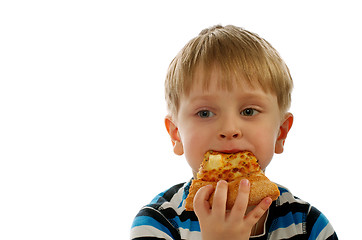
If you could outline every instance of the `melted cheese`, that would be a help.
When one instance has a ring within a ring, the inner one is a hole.
[[[256,158],[251,152],[247,151],[240,152],[233,154],[228,154],[210,151],[205,154],[205,156],[197,175],[197,179],[214,182],[223,179],[229,182],[239,177],[247,176],[249,174],[255,172],[260,171],[260,167]]]
[[[223,166],[222,159],[222,155],[218,154],[219,155],[211,155],[209,156],[209,160],[207,166],[207,168],[208,170],[221,168]]]

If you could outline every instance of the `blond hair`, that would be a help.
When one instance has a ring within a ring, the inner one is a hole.
[[[181,96],[188,94],[195,81],[202,81],[205,88],[209,86],[208,78],[211,71],[214,67],[218,67],[223,77],[218,84],[219,87],[226,89],[231,89],[235,79],[239,85],[241,78],[252,87],[260,86],[266,92],[270,92],[276,95],[281,113],[285,113],[290,107],[293,84],[288,67],[282,59],[279,54],[267,41],[255,34],[244,29],[230,25],[223,27],[218,25],[201,31],[199,35],[188,42],[172,61],[168,70],[165,83],[165,94],[168,110],[171,115],[177,115],[179,108]],[[203,79],[194,79],[195,71],[201,68],[203,72]]]

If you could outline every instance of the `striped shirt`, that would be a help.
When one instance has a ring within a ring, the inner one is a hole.
[[[131,230],[131,239],[135,240],[146,239],[201,239],[200,227],[197,217],[193,211],[185,211],[185,200],[188,194],[191,182],[175,185],[166,191],[156,196],[151,203],[142,208],[135,218]],[[264,225],[264,234],[257,236],[253,236],[249,239],[261,240],[272,239],[312,239],[325,240],[338,239],[333,228],[325,216],[316,208],[294,196],[284,187],[278,185],[281,194],[277,200],[273,202],[268,211],[268,215]]]

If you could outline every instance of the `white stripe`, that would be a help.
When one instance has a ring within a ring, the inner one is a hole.
[[[284,239],[290,238],[298,234],[303,234],[303,223],[300,223],[296,225],[294,224],[291,225],[286,228],[279,228],[272,232],[270,236],[270,239]]]
[[[152,226],[147,225],[144,225],[140,226],[134,227],[131,229],[130,238],[133,239],[139,237],[162,237],[166,239],[172,240],[172,238],[167,234],[163,232]]]
[[[181,239],[184,239],[197,240],[201,239],[201,232],[195,231],[190,231],[189,229],[179,228],[180,233],[181,237]]]
[[[165,201],[165,202],[161,204],[160,209],[166,209],[170,208],[177,213],[178,216],[180,216],[185,209],[185,207],[183,206],[179,207],[180,203],[181,203],[184,192],[184,189],[187,183],[185,183],[185,185],[180,188],[172,197],[170,200],[171,201]]]
[[[280,206],[284,204],[285,203],[292,203],[294,202],[302,204],[306,204],[308,203],[300,199],[296,199],[288,189],[287,188],[288,192],[285,192],[280,195],[277,201],[277,206]]]
[[[179,208],[180,203],[181,203],[184,192],[184,190],[185,184],[184,186],[180,188],[176,194],[174,194],[174,195],[170,201],[170,202],[173,207],[173,208],[179,216],[181,215],[183,211],[185,211],[184,205]]]
[[[320,240],[325,239],[332,235],[334,232],[334,230],[331,224],[329,222],[322,231],[321,231],[316,240]]]

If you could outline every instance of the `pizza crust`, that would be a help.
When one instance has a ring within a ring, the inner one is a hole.
[[[227,198],[226,209],[230,210],[234,204],[238,193],[239,185],[241,180],[247,178],[250,182],[250,190],[248,206],[257,205],[266,197],[270,197],[273,201],[277,199],[280,194],[279,190],[276,184],[270,181],[265,175],[261,174],[253,174],[248,177],[240,177],[228,183],[228,191]],[[187,211],[193,211],[193,200],[198,190],[204,186],[211,185],[216,189],[217,182],[208,182],[196,179],[192,181],[192,184],[190,188],[188,198],[187,196],[185,207]],[[212,206],[213,201],[214,193],[212,193],[209,199],[210,206]]]

